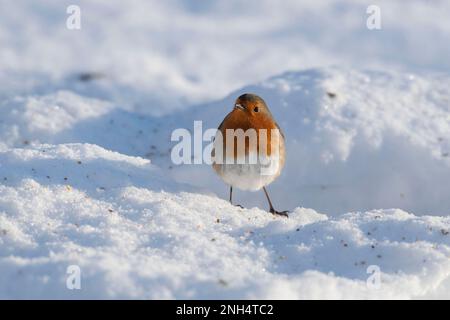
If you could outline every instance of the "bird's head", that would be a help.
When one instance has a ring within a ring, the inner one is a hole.
[[[263,116],[267,116],[272,117],[272,116],[264,100],[260,97],[254,94],[249,93],[245,93],[238,97],[235,102],[233,111],[238,112],[245,112],[245,115],[258,117]]]

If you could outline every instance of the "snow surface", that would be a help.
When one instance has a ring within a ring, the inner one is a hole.
[[[0,298],[308,298],[402,298],[450,298],[450,86],[448,2],[398,1],[380,1],[384,30],[368,31],[365,27],[367,1],[286,2],[276,6],[270,1],[218,1],[131,1],[126,6],[119,1],[72,1],[82,8],[82,31],[68,31],[65,27],[66,3],[49,1],[42,5],[26,0],[0,3],[0,239]],[[175,165],[170,161],[172,129],[193,128],[193,120],[202,120],[204,130],[217,127],[240,93],[255,92],[266,100],[287,138],[287,161],[281,177],[268,187],[276,209],[291,211],[289,220],[269,215],[263,193],[234,191],[234,200],[248,209],[231,206],[226,200],[228,189],[208,165]],[[81,290],[66,289],[67,267],[77,264],[81,270]],[[381,271],[379,289],[367,284],[374,266]]]
[[[448,292],[442,288],[449,276],[450,254],[449,217],[415,216],[399,209],[377,210],[361,213],[350,213],[332,219],[311,209],[295,207],[289,219],[277,218],[257,208],[240,209],[217,197],[185,190],[163,175],[161,171],[147,160],[115,153],[91,144],[46,145],[25,149],[12,149],[1,154],[3,183],[0,187],[0,216],[2,255],[0,285],[2,298],[248,298],[412,298],[428,296],[440,290],[448,297]],[[65,288],[67,265],[79,265],[82,271],[82,289],[72,291]],[[368,265],[378,265],[382,272],[380,289],[374,289],[366,285]]]

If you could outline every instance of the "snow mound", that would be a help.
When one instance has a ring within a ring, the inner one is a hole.
[[[277,218],[258,208],[240,209],[215,196],[193,193],[191,188],[174,182],[145,159],[127,156],[89,144],[34,145],[26,149],[12,149],[0,153],[0,298],[378,298],[448,297],[450,261],[450,221],[449,217],[416,216],[400,210],[379,210],[346,214],[334,219],[311,209],[296,208],[288,219]],[[72,264],[81,268],[81,290],[66,289],[67,269]],[[380,269],[380,285],[377,289],[367,284],[369,265]]]
[[[447,75],[418,75],[387,72],[350,70],[339,68],[327,68],[286,73],[236,91],[223,100],[200,106],[188,112],[174,116],[173,125],[193,128],[193,120],[203,120],[203,128],[215,128],[232,108],[234,100],[243,92],[253,92],[264,98],[287,137],[287,155],[286,166],[281,176],[270,187],[272,196],[287,209],[301,205],[314,208],[328,214],[338,214],[350,211],[365,211],[374,208],[388,208],[397,207],[417,214],[450,215],[450,199],[447,194],[450,187],[450,79]],[[183,166],[175,169],[173,176],[180,181],[190,182],[213,190],[222,197],[226,197],[226,190],[209,167]],[[243,193],[236,192],[237,201],[265,208],[265,198],[258,193]],[[167,161],[154,158],[155,163],[164,168]]]
[[[0,111],[2,115],[0,122],[0,150],[5,150],[11,147],[23,147],[34,144],[49,143],[53,144],[73,142],[82,142],[96,144],[125,154],[138,155],[145,155],[151,148],[148,138],[156,128],[153,127],[151,118],[146,118],[135,113],[130,112],[113,104],[109,101],[80,95],[68,90],[57,90],[51,93],[17,96],[3,100],[0,104]]]
[[[11,147],[20,148],[46,143],[54,144],[79,142],[95,144],[107,149],[130,155],[148,158],[174,179],[215,193],[226,199],[227,189],[208,165],[186,165],[175,168],[170,158],[171,150],[175,143],[170,141],[172,130],[179,128],[192,129],[194,120],[203,120],[203,129],[216,128],[230,109],[235,98],[243,92],[253,92],[262,96],[268,103],[275,117],[285,132],[287,139],[287,155],[286,166],[281,176],[270,187],[270,192],[283,209],[292,209],[300,205],[314,208],[322,212],[335,215],[351,211],[366,211],[375,208],[399,208],[417,214],[450,215],[450,199],[447,192],[450,188],[450,78],[445,75],[423,75],[335,68],[323,68],[282,74],[232,93],[224,99],[161,117],[145,116],[108,100],[100,95],[96,96],[78,94],[76,84],[69,82],[54,92],[5,98],[0,104],[0,112],[4,115],[0,121],[0,151]],[[235,192],[236,200],[241,204],[266,208],[265,198],[259,193]],[[155,104],[154,109],[165,107]]]

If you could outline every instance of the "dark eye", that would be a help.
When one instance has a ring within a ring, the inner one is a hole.
[[[259,112],[259,108],[258,107],[254,107],[253,111],[255,112]]]

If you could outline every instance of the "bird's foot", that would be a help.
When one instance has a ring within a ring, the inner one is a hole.
[[[242,205],[238,204],[233,204],[231,201],[230,203],[231,205],[237,207],[242,208],[240,209],[244,209],[244,207]]]
[[[270,208],[270,213],[274,214],[272,215],[277,215],[282,216],[287,218],[289,217],[288,215],[289,211],[285,210],[287,211],[278,211],[273,208]]]

